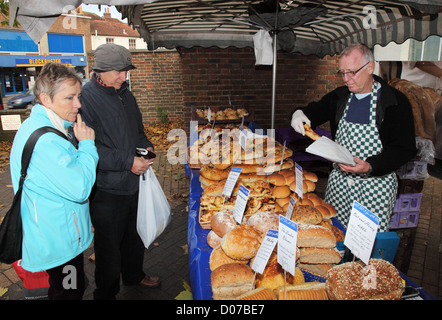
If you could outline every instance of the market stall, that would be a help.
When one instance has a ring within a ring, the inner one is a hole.
[[[216,270],[218,274],[227,264],[237,264],[239,258],[223,257],[223,262],[214,265],[213,258],[214,252],[221,251],[220,246],[211,243],[210,235],[213,231],[213,221],[226,207],[231,209],[234,205],[224,201],[222,205],[216,208],[216,196],[207,200],[208,195],[218,183],[210,182],[207,174],[208,170],[213,177],[221,172],[213,168],[200,164],[200,168],[194,168],[190,169],[189,215],[188,222],[188,240],[190,275],[193,299],[200,300],[220,299],[219,292],[214,297],[212,273]],[[303,220],[299,224],[299,232],[305,226],[303,222],[317,224],[308,228],[315,227],[325,232],[327,228],[331,230],[333,226],[336,230],[332,245],[327,244],[324,249],[320,246],[314,249],[322,251],[320,259],[318,254],[297,262],[297,271],[299,275],[287,278],[287,284],[291,289],[295,285],[307,284],[316,285],[320,283],[327,284],[327,276],[329,271],[348,262],[353,264],[353,258],[349,255],[343,243],[346,230],[331,214],[326,220],[324,214],[316,222],[314,217],[313,209],[307,209],[309,197],[313,203],[314,186],[309,192],[305,188],[303,197],[299,199],[301,203],[298,208],[305,207],[304,216],[306,212],[310,213],[313,220]],[[371,258],[386,264],[396,276],[401,285],[397,290],[395,298],[400,298],[404,285],[413,288],[419,288],[414,283],[392,265],[398,242],[397,235],[395,238],[395,233],[384,232],[376,235]],[[271,207],[272,203],[260,202],[260,207],[256,209],[252,205],[245,208],[246,216],[238,225],[251,224],[251,220],[266,210],[275,211]],[[265,287],[264,283],[270,286],[275,285],[281,285],[281,273],[269,282],[255,272],[253,283],[258,287],[258,283]],[[417,299],[434,299],[424,290],[420,287]],[[249,256],[240,263],[251,267],[254,256],[250,260]],[[305,244],[300,237],[297,245],[300,250],[306,251]],[[278,174],[287,171],[293,172],[293,166],[288,166],[288,169],[278,169]],[[245,182],[251,177],[246,175],[241,182],[252,187],[251,183]],[[258,179],[268,179],[273,175],[269,172]],[[331,254],[335,254],[339,252],[337,260],[330,260]],[[272,182],[272,191],[274,191],[277,183]],[[223,170],[230,171],[231,166],[226,166]],[[276,211],[287,211],[280,207]],[[259,199],[263,192],[255,196]],[[264,184],[260,184],[260,188],[265,188]],[[253,285],[245,291],[252,290]],[[260,225],[254,227],[260,230]],[[319,226],[320,223],[328,227]],[[277,201],[277,195],[273,194]],[[258,177],[254,176],[255,182]],[[293,185],[292,191],[296,190]],[[274,206],[278,205],[275,200]],[[289,156],[293,154],[288,151]],[[271,287],[274,292],[276,288]],[[325,254],[329,255],[324,258]]]

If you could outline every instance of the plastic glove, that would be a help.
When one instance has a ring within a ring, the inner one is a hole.
[[[303,135],[305,135],[305,132],[304,123],[308,124],[310,127],[311,122],[310,121],[301,110],[296,110],[292,116],[291,125],[295,131]]]

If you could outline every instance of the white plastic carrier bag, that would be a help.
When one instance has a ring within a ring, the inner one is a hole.
[[[144,175],[140,175],[139,186],[139,194],[137,218],[137,230],[146,248],[148,248],[152,243],[165,229],[171,220],[171,211],[169,203],[160,184],[157,179],[153,170],[150,166]]]

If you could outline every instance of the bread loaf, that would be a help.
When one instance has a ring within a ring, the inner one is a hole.
[[[286,198],[290,196],[291,192],[290,188],[286,185],[282,185],[284,186],[276,186],[272,188],[272,195],[276,198]]]
[[[224,251],[227,255],[233,259],[240,260],[249,260],[255,256],[260,246],[261,234],[251,226],[246,223],[237,226],[227,233],[223,238],[221,242],[221,246]]]
[[[217,235],[213,230],[210,230],[207,236],[207,241],[208,245],[212,248],[216,248],[216,247],[220,246],[222,238]]]
[[[238,225],[233,217],[233,212],[229,211],[219,211],[212,216],[211,221],[211,225],[212,231],[214,231],[218,236],[222,238],[228,232]]]
[[[302,263],[298,263],[297,266],[302,270],[304,270],[312,274],[325,278],[327,275],[328,270],[329,270],[337,264],[312,264]]]
[[[313,225],[319,224],[323,220],[322,215],[318,210],[313,207],[304,205],[298,205],[294,208],[291,220],[298,223],[314,224]]]
[[[279,222],[279,214],[270,211],[267,211],[263,212],[258,212],[254,214],[248,219],[247,223],[250,225],[262,235],[262,236],[266,234],[269,229],[278,230]]]
[[[244,264],[248,263],[248,260],[236,260],[231,258],[226,255],[220,246],[214,248],[211,253],[209,259],[209,267],[211,271],[215,270],[217,268],[222,265],[232,263],[240,263]]]
[[[285,286],[287,287],[282,286],[276,289],[278,300],[328,300],[327,294],[325,288],[325,284],[318,282],[307,282],[302,284],[297,285]]]
[[[224,264],[212,271],[211,276],[211,282],[213,297],[214,300],[231,300],[253,289],[254,272],[252,270],[248,265],[239,263],[231,263],[229,264]]]
[[[299,223],[298,225],[297,242],[297,246],[300,247],[328,248],[334,248],[336,245],[336,240],[333,232],[329,229],[319,226]]]
[[[277,263],[276,255],[274,255],[274,259],[270,260],[264,271],[262,274],[257,274],[255,284],[256,288],[262,287],[266,287],[271,289],[275,289],[285,284],[297,284],[306,282],[304,276],[302,272],[299,268],[295,268],[295,276],[294,276],[287,272],[285,273],[286,277],[284,281],[284,271],[280,264]]]
[[[300,260],[299,258],[300,263],[317,264],[337,264],[341,261],[341,257],[339,251],[335,248],[319,248],[305,247],[300,249]]]
[[[274,173],[266,177],[267,181],[268,182],[273,185],[276,186],[282,186],[286,185],[286,180],[284,176],[282,174],[278,173]]]
[[[370,259],[368,266],[363,266],[361,262],[350,262],[338,265],[330,269],[327,273],[327,278],[325,287],[330,300],[367,300],[371,299],[380,300],[397,300],[401,298],[403,291],[402,280],[399,273],[395,267],[387,261],[380,259]]]
[[[241,295],[236,298],[238,300],[277,300],[277,298],[274,292],[269,288],[264,287],[260,287],[245,293]]]

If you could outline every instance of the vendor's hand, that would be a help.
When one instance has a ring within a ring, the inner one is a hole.
[[[136,175],[140,175],[146,172],[146,171],[149,167],[151,164],[152,163],[148,163],[143,157],[134,157],[134,160],[133,165],[130,171]],[[149,159],[152,160],[154,159]]]
[[[74,124],[73,127],[73,131],[75,136],[78,141],[86,140],[87,139],[91,140],[95,140],[95,133],[93,129],[89,127],[83,122],[80,114],[77,114],[77,120]]]
[[[362,174],[360,173],[365,173],[369,172],[370,168],[370,164],[367,162],[357,157],[354,157],[353,159],[356,164],[355,166],[344,164],[340,163],[339,166],[341,169],[342,170],[351,173],[357,173]]]
[[[308,124],[310,127],[310,121],[301,110],[298,110],[294,112],[293,117],[292,115],[291,125],[295,131],[303,135],[305,135],[305,132],[304,123]]]

